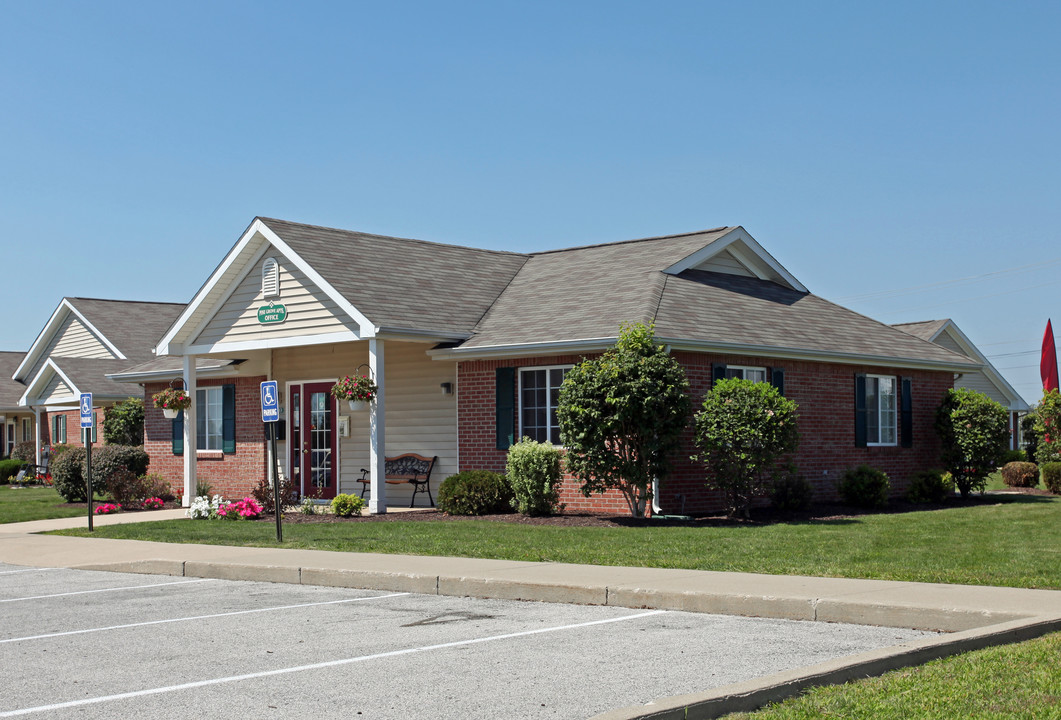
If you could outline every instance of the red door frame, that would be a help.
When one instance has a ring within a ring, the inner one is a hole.
[[[296,479],[303,497],[308,495],[328,499],[334,498],[337,492],[338,476],[337,413],[336,402],[329,392],[334,381],[295,383],[289,385],[289,406],[298,416],[292,415],[290,438],[291,446],[290,459],[292,479]],[[327,483],[317,488],[313,482],[312,473],[313,449],[311,445],[311,402],[314,395],[319,393],[325,394],[328,410],[326,420],[329,431],[327,454]]]

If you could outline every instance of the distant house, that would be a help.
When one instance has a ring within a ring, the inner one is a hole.
[[[35,430],[35,416],[17,403],[25,391],[25,386],[12,377],[15,370],[22,361],[24,352],[0,352],[0,458],[9,456],[18,442],[34,440]]]
[[[998,402],[1010,412],[1010,449],[1019,449],[1021,445],[1019,417],[1031,409],[1026,402],[951,319],[943,319],[892,325],[899,329],[963,355],[979,363],[981,367],[960,374],[955,378],[954,386],[974,390],[985,394]]]
[[[438,458],[432,485],[461,468],[503,469],[508,446],[522,435],[558,444],[555,409],[559,385],[571,365],[614,344],[621,322],[654,322],[657,337],[686,369],[697,404],[717,377],[739,377],[772,383],[800,405],[802,442],[794,462],[824,497],[833,495],[838,477],[846,468],[865,462],[889,472],[900,491],[913,472],[938,465],[939,445],[933,427],[934,411],[956,374],[978,371],[982,362],[815,297],[741,227],[525,254],[453,246],[256,218],[157,342],[156,359],[112,375],[111,379],[144,384],[146,396],[181,378],[197,400],[183,418],[168,422],[153,408],[147,412],[146,441],[153,470],[185,485],[187,503],[200,477],[228,496],[248,492],[266,474],[267,462],[258,385],[268,378],[280,383],[284,426],[276,461],[306,494],[359,493],[363,467],[371,481],[370,511],[385,513],[388,503],[409,502],[408,488],[384,485],[384,457],[411,452]],[[690,445],[656,497],[661,512],[697,512],[717,508],[722,499],[704,488],[703,468],[688,460]],[[339,376],[371,372],[381,392],[368,411],[357,412],[336,404],[327,391]],[[626,506],[617,493],[583,499],[574,482],[566,481],[562,496],[569,509],[622,510]]]
[[[152,345],[183,308],[181,304],[110,300],[70,297],[62,299],[31,347],[12,371],[4,373],[23,389],[15,404],[33,429],[31,439],[36,442],[38,464],[42,447],[54,444],[82,445],[78,400],[82,393],[92,393],[97,425],[92,430],[94,443],[103,441],[98,426],[102,419],[102,409],[140,393],[109,379],[106,375],[152,357]]]

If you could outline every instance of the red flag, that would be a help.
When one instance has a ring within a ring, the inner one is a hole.
[[[1058,370],[1054,337],[1050,320],[1048,319],[1042,345],[1042,350],[1040,368],[1044,392],[1058,391],[1059,387]]]

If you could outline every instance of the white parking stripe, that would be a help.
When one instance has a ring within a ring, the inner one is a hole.
[[[411,593],[395,593],[385,595],[279,606],[194,616],[181,617],[95,628],[60,632],[0,640],[0,644],[99,632],[189,621],[194,621],[240,615],[322,606],[342,604],[370,600],[375,600],[405,596]]]
[[[305,665],[211,679],[181,684],[53,704],[0,712],[0,718],[13,717],[37,713],[173,692],[221,684],[334,667],[356,663],[496,641],[633,620],[663,614],[668,611],[655,610],[621,617],[525,631],[405,649]]]
[[[125,586],[121,587],[79,591],[27,597],[4,599],[0,599],[0,603],[4,603],[33,600],[88,594],[157,587],[192,583],[207,582],[212,580],[208,578],[187,580],[134,586]]]
[[[44,572],[53,571],[61,568],[27,568],[25,569],[16,570],[8,571],[0,571],[0,575],[15,574],[19,573],[34,572]]]

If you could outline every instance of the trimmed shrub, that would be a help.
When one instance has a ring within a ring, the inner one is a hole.
[[[886,506],[888,502],[890,487],[889,477],[882,471],[867,465],[861,465],[857,468],[847,470],[840,481],[839,492],[846,503],[865,508],[880,508]]]
[[[25,441],[15,444],[10,455],[10,459],[16,459],[28,462],[36,462],[36,449],[34,441]]]
[[[26,464],[24,461],[16,459],[9,459],[5,460],[0,460],[0,485],[8,484],[11,478],[15,477],[21,468]]]
[[[906,499],[913,503],[929,503],[938,504],[944,502],[953,492],[953,487],[949,479],[945,478],[945,473],[939,470],[926,470],[917,472],[912,478],[910,486],[906,493]]]
[[[361,497],[351,494],[337,494],[331,503],[331,508],[336,516],[343,517],[360,516],[365,506],[365,502]]]
[[[1061,494],[1061,462],[1041,464],[1040,469],[1043,483],[1048,491],[1054,494]]]
[[[1027,462],[1009,462],[1002,468],[1001,473],[1003,481],[1009,487],[1029,488],[1036,487],[1039,482],[1039,471],[1038,467],[1035,463]]]
[[[507,458],[507,475],[514,495],[512,506],[520,513],[526,515],[552,515],[559,509],[559,488],[561,481],[560,452],[550,444],[535,441],[525,436],[521,441],[513,445],[509,450]]]
[[[72,446],[68,444],[64,443],[59,443],[51,446],[51,459],[53,461],[63,453],[70,449]]]
[[[170,483],[159,475],[151,473],[145,476],[142,480],[144,484],[144,488],[148,498],[159,498],[166,502],[175,500]]]
[[[84,447],[72,447],[51,462],[50,469],[55,489],[68,502],[83,502],[87,500],[86,485],[84,476],[86,452]]]
[[[813,489],[810,482],[803,477],[789,472],[775,479],[771,496],[773,507],[782,512],[795,512],[807,510],[811,506],[813,498]]]
[[[127,469],[136,477],[141,477],[146,474],[150,459],[147,453],[142,446],[115,445],[105,445],[93,449],[92,462],[93,480],[94,484],[102,481],[101,485],[106,483],[107,479],[119,469]]]
[[[514,495],[504,475],[486,470],[466,470],[446,478],[439,487],[437,502],[439,510],[454,515],[482,515],[510,511]]]
[[[264,514],[275,514],[275,508],[272,482],[266,477],[261,480],[252,492],[252,496],[262,506]],[[281,500],[281,509],[288,507],[300,505],[300,491],[294,484],[293,480],[284,476],[280,482]],[[200,495],[207,494],[201,490],[203,483],[200,480]]]
[[[143,478],[139,478],[127,468],[118,466],[103,482],[103,487],[113,502],[125,507],[130,507],[136,505],[151,496],[148,492]]]

